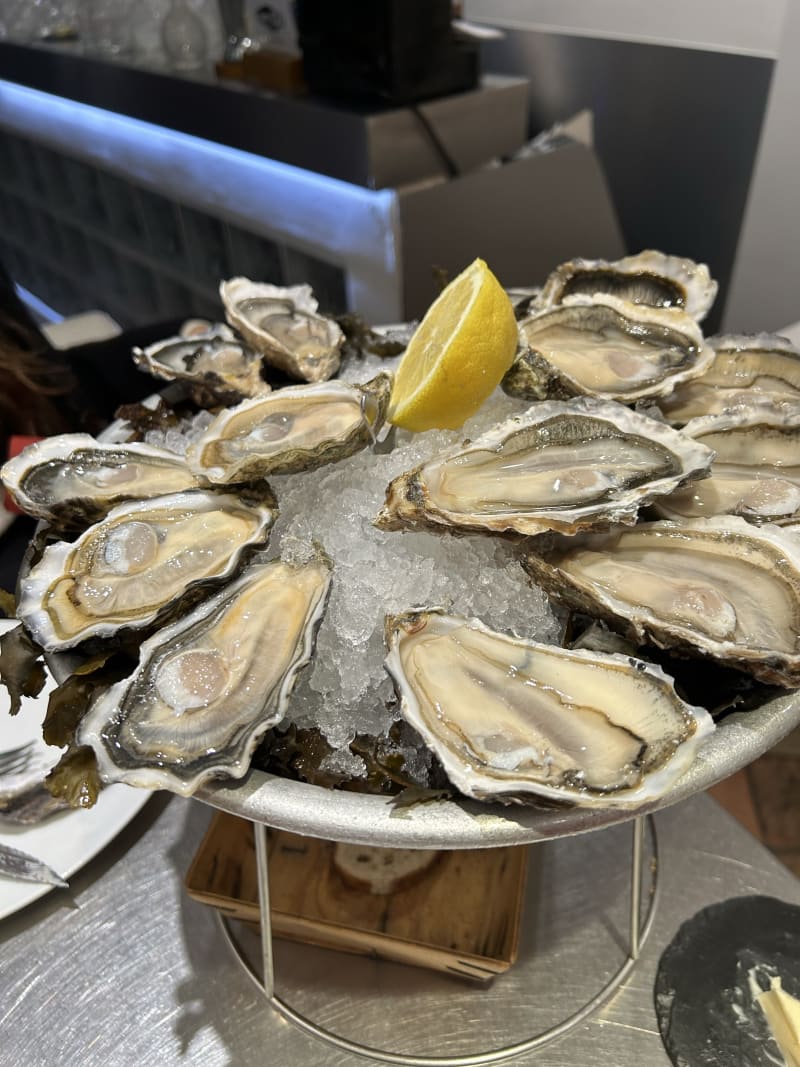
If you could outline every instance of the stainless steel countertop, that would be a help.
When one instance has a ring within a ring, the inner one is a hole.
[[[71,892],[55,892],[0,924],[0,972],[2,976],[0,1064],[51,1067],[79,1063],[86,1067],[148,1063],[288,1067],[350,1067],[369,1062],[314,1041],[271,1013],[225,943],[213,911],[187,898],[181,882],[212,813],[204,804],[158,794],[103,853],[72,880]],[[592,994],[625,950],[630,825],[533,845],[524,933],[518,965],[485,989],[425,971],[278,942],[276,956],[277,992],[295,1007],[334,1030],[373,1045],[430,1055],[472,1052],[522,1038],[553,1024]],[[651,936],[629,981],[597,1015],[545,1049],[508,1062],[543,1067],[586,1067],[599,1063],[628,1067],[667,1065],[652,1007],[652,985],[659,956],[681,922],[709,903],[754,892],[800,904],[800,882],[710,799],[700,795],[656,815],[660,854],[660,900]]]

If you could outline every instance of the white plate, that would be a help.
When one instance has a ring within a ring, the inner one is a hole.
[[[28,852],[47,864],[67,880],[97,854],[122,830],[150,797],[151,792],[122,785],[114,785],[102,791],[94,809],[62,812],[33,827],[0,827],[0,843]],[[34,699],[23,699],[22,709],[16,717],[8,716],[9,700],[5,687],[0,687],[0,753],[41,735],[41,723],[47,708],[47,696],[54,683],[50,679],[41,696]],[[51,886],[19,881],[0,876],[0,921],[51,891]],[[13,620],[0,620],[0,634],[17,624]]]

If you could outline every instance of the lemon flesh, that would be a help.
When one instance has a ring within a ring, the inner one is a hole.
[[[418,432],[434,428],[457,429],[474,414],[495,389],[513,361],[518,341],[517,326],[511,302],[502,287],[483,260],[477,259],[444,289],[431,306],[412,337],[397,369],[387,419],[399,427]]]

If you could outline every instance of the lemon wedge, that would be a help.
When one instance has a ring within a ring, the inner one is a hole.
[[[430,307],[411,339],[397,369],[387,418],[394,425],[417,432],[435,428],[457,429],[481,406],[494,390],[513,361],[518,341],[517,326],[511,302],[500,284],[483,260],[477,259],[446,287]]]

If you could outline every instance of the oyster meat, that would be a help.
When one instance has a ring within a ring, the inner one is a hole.
[[[102,779],[107,782],[121,781],[147,788],[165,788],[187,796],[207,779],[222,776],[240,778],[246,773],[253,750],[265,731],[283,717],[297,674],[312,656],[315,631],[324,613],[330,582],[330,562],[320,554],[309,562],[295,567],[279,560],[251,565],[242,575],[177,622],[158,631],[141,645],[139,663],[131,676],[112,686],[92,705],[78,726],[77,743],[94,749]]]
[[[197,490],[117,506],[104,520],[89,528],[74,542],[60,541],[47,547],[41,558],[21,580],[17,614],[34,640],[47,651],[71,648],[91,637],[108,637],[122,629],[143,628],[178,607],[185,593],[207,583],[212,584],[232,575],[245,548],[266,542],[278,511],[270,503],[247,505],[235,496]]]
[[[728,413],[692,419],[681,431],[715,451],[710,477],[701,482],[684,486],[669,495],[655,500],[655,510],[663,518],[690,518],[724,514],[739,514],[751,521],[785,523],[800,520],[800,405],[792,412],[768,401],[763,404],[731,409]]]
[[[542,308],[552,307],[563,302],[565,298],[576,294],[592,296],[602,292],[634,303],[663,308],[679,308],[699,321],[703,319],[713,303],[719,286],[711,277],[707,266],[688,259],[669,255],[653,250],[647,250],[615,261],[576,259],[562,264],[551,273],[537,299],[537,305]]]
[[[778,335],[760,334],[756,335],[725,335],[709,338],[708,343],[714,354],[713,360],[699,377],[679,384],[673,394],[657,401],[667,420],[680,425],[694,418],[721,413],[731,408],[759,404],[768,399],[788,407],[800,404],[800,350],[788,340]]]
[[[268,362],[293,378],[311,382],[325,381],[338,371],[344,335],[335,320],[317,314],[318,305],[308,284],[283,288],[238,277],[220,283],[220,294],[228,321]]]
[[[621,300],[612,296],[568,296],[559,306],[533,314],[519,323],[520,338],[525,350],[518,354],[502,381],[502,387],[508,394],[530,400],[567,397],[584,394],[631,404],[642,398],[660,396],[670,392],[678,383],[701,374],[713,358],[713,352],[704,342],[701,330],[694,319],[679,310],[651,308]]]
[[[259,396],[269,393],[271,387],[262,376],[262,356],[242,343],[227,325],[217,324],[203,330],[162,340],[143,349],[138,347],[133,348],[133,359],[138,368],[164,380],[187,382],[192,388],[198,403],[235,403],[245,397]]]
[[[440,530],[447,527],[533,535],[549,530],[572,533],[584,528],[636,521],[638,509],[657,495],[668,493],[688,480],[705,475],[714,454],[665,425],[614,402],[585,397],[566,402],[541,402],[475,439],[445,452],[394,479],[387,489],[386,502],[375,523],[384,530],[423,525]]]
[[[627,656],[562,648],[520,639],[487,629],[481,622],[435,611],[420,611],[386,618],[386,638],[389,651],[385,664],[400,698],[402,713],[437,755],[451,781],[462,793],[479,799],[512,802],[539,796],[585,805],[609,807],[641,804],[663,793],[693,761],[699,745],[714,729],[706,710],[686,704],[676,694],[671,680],[659,668]]]
[[[604,534],[586,534],[541,553],[527,550],[522,559],[526,571],[556,599],[620,625],[638,643],[647,638],[659,646],[710,657],[747,672],[764,681],[792,688],[800,685],[800,540],[772,525],[756,527],[737,515],[675,522],[658,521]]]
[[[260,480],[268,475],[310,470],[355,454],[374,440],[384,421],[392,384],[391,374],[381,373],[365,385],[351,385],[337,381],[283,388],[264,398],[247,401],[220,413],[187,452],[187,463],[196,474],[217,485]]]
[[[137,442],[118,444],[103,443],[86,434],[65,434],[46,438],[29,446],[2,466],[0,478],[19,508],[28,514],[67,525],[80,526],[101,518],[114,506],[125,501],[169,494],[199,487],[199,482],[182,457],[163,449]]]

